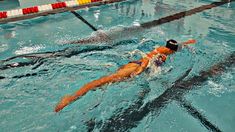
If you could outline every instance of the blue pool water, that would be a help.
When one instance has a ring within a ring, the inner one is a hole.
[[[32,65],[1,70],[0,76],[5,78],[0,80],[0,127],[1,131],[68,131],[106,131],[105,126],[110,118],[121,113],[126,109],[130,107],[138,101],[143,91],[150,91],[141,99],[144,104],[132,111],[139,109],[152,100],[156,98],[173,85],[175,81],[185,73],[188,69],[192,68],[186,80],[209,68],[213,65],[223,60],[235,51],[235,3],[226,4],[206,11],[148,29],[135,32],[126,32],[127,27],[154,20],[183,11],[198,7],[202,5],[209,4],[214,1],[198,1],[194,0],[184,1],[176,0],[172,1],[164,0],[159,1],[143,0],[134,0],[117,4],[108,5],[77,11],[96,27],[102,29],[111,34],[116,34],[111,41],[84,45],[66,45],[61,43],[88,37],[93,33],[86,25],[76,18],[69,12],[17,22],[0,25],[0,60],[18,55],[32,53],[37,53],[62,50],[62,56],[43,59]],[[58,113],[53,112],[55,106],[62,96],[72,93],[88,82],[98,78],[112,73],[121,66],[129,62],[140,58],[138,54],[131,56],[129,53],[137,49],[147,52],[155,46],[163,45],[165,41],[172,38],[182,42],[192,37],[198,41],[193,47],[194,52],[186,49],[170,57],[162,67],[162,71],[158,74],[147,71],[137,77],[126,80],[122,82],[104,86],[97,90],[89,92],[83,97],[64,109],[62,112]],[[195,108],[211,123],[223,132],[233,132],[235,128],[235,68],[233,67],[214,78],[210,78],[201,85],[194,88],[182,97]],[[187,112],[178,101],[174,101],[165,102],[166,106],[153,111],[148,114],[142,119],[136,122],[136,126],[132,126],[127,130],[135,132],[153,132],[158,131],[167,132],[174,131],[187,132],[210,131],[200,121]],[[29,62],[31,59],[21,58],[17,58],[5,63],[0,63],[1,67],[7,64],[17,62]],[[84,49],[89,51],[69,56],[65,55],[84,50]],[[119,129],[123,126],[115,126]],[[95,49],[90,51],[87,49]]]
[[[4,0],[0,1],[0,11],[8,10],[18,8],[20,7],[20,4],[18,0]]]

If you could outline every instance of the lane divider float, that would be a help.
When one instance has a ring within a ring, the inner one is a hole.
[[[123,0],[69,0],[71,1],[60,2],[49,4],[37,6],[29,7],[27,8],[17,9],[6,11],[0,11],[0,23],[5,23],[13,21],[17,21],[19,17],[19,20],[27,19],[28,18],[25,16],[36,15],[33,17],[37,17],[37,13],[39,17],[40,15],[40,13],[46,13],[50,14],[50,12],[63,9],[67,9],[65,8],[68,7],[73,7],[73,8],[82,6],[86,5],[88,6],[92,3],[111,3],[125,1]],[[34,18],[32,17],[27,17],[29,18]],[[8,19],[13,19],[11,20],[6,20]],[[62,11],[57,11],[60,12]],[[79,9],[78,7],[77,9]],[[66,11],[68,10],[64,10]]]

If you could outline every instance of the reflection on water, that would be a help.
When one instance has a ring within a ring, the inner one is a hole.
[[[19,7],[20,5],[18,0],[0,0],[0,11],[14,9]]]
[[[154,16],[155,12],[155,8],[154,10],[155,7],[151,0],[142,0],[142,6],[141,7],[142,15],[145,16],[149,17]]]

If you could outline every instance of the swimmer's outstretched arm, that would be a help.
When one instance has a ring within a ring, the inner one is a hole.
[[[196,43],[196,40],[195,39],[191,39],[185,42],[182,42],[183,45],[194,44]]]

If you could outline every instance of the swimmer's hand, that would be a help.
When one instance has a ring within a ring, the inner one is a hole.
[[[183,47],[184,47],[188,48],[190,52],[195,53],[196,53],[195,49],[194,48],[189,46],[189,44],[195,44],[196,42],[196,40],[195,39],[191,39],[187,41],[182,43]]]
[[[183,45],[194,44],[196,43],[196,40],[195,39],[191,39],[185,42],[182,42]]]
[[[57,112],[61,111],[62,109],[68,105],[76,100],[76,97],[72,95],[68,95],[64,96],[61,100],[56,106],[54,111]]]

